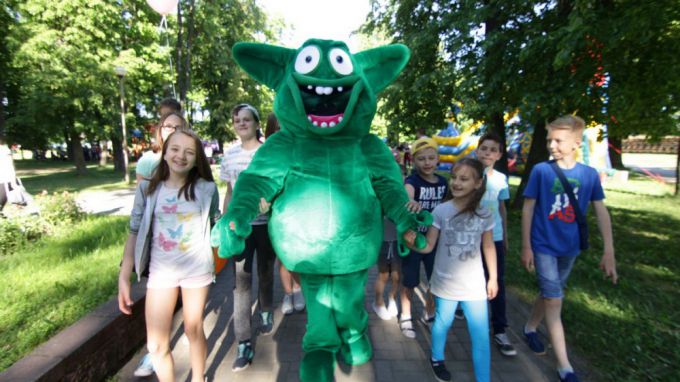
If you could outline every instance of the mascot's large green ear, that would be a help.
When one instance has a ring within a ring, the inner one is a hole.
[[[370,86],[376,94],[380,92],[392,82],[399,74],[408,62],[410,55],[410,51],[405,45],[399,44],[384,46],[356,53],[354,57],[360,64],[363,69],[366,78]]]
[[[256,43],[239,42],[234,45],[232,49],[232,54],[237,64],[256,80],[264,84],[275,90],[282,82],[285,76],[287,66],[294,60],[295,50],[266,44]]]

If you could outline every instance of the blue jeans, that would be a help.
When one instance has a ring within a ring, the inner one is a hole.
[[[534,252],[534,261],[538,284],[541,296],[545,298],[563,298],[563,290],[576,258],[576,256],[553,256]]]
[[[490,300],[491,314],[491,321],[494,334],[498,334],[505,333],[505,329],[507,325],[505,287],[504,279],[505,263],[505,247],[503,241],[494,241],[497,260],[497,273],[498,293],[494,299]],[[486,280],[488,280],[488,272],[486,262],[483,262]]]
[[[480,300],[478,301],[461,301],[465,315],[472,344],[472,354],[475,376],[477,382],[486,382],[490,381],[490,349],[489,338],[487,300]],[[434,323],[432,329],[432,359],[438,361],[444,360],[444,350],[448,331],[452,325],[458,301],[445,299],[435,296],[436,311]]]

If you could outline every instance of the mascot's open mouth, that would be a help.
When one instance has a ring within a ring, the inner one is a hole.
[[[309,85],[300,85],[299,88],[306,115],[312,125],[322,128],[334,127],[342,121],[352,93],[352,86],[331,86]]]

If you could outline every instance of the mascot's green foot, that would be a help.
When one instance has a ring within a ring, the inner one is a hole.
[[[340,351],[342,357],[345,363],[349,365],[360,365],[369,361],[372,357],[372,348],[368,338],[365,334],[354,342],[342,345]]]
[[[321,350],[317,350],[315,351],[307,352],[302,359],[300,367],[300,380],[303,382],[332,382],[334,378],[335,360],[335,354],[332,352]]]

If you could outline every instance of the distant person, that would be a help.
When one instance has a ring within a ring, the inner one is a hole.
[[[154,370],[160,382],[175,381],[174,363],[170,347],[171,328],[178,296],[181,292],[184,331],[189,342],[192,382],[204,382],[207,347],[203,324],[203,315],[210,284],[214,282],[213,252],[210,243],[210,231],[219,216],[219,196],[210,167],[204,155],[200,138],[191,130],[178,130],[169,136],[162,149],[162,160],[150,181],[144,180],[138,185],[130,220],[130,233],[126,242],[118,281],[119,289],[118,295],[119,309],[125,314],[131,314],[132,301],[130,293],[130,277],[134,268],[138,283],[147,269],[149,274],[145,304],[145,315],[147,334],[147,347],[151,355]]]
[[[281,310],[284,315],[289,315],[296,311],[300,311],[304,310],[306,306],[300,283],[299,275],[294,272],[290,272],[281,262],[277,260],[277,265],[282,286],[284,290],[284,296],[281,306]],[[279,122],[274,113],[270,113],[267,118],[265,129],[265,139],[267,139],[272,135],[280,130]],[[261,212],[266,213],[269,209],[269,204],[263,198]]]
[[[154,171],[160,162],[161,158],[161,149],[165,141],[169,135],[178,130],[183,130],[188,129],[187,123],[179,112],[170,112],[162,116],[155,131],[155,139],[151,146],[151,150],[145,152],[141,157],[137,163],[136,170],[136,177],[137,183],[144,179],[150,179]]]
[[[396,299],[399,288],[401,268],[401,260],[398,248],[396,227],[393,222],[384,217],[383,226],[383,240],[377,262],[378,274],[374,284],[374,301],[372,304],[372,309],[381,320],[389,320],[398,316],[398,309]],[[409,201],[408,209],[414,212],[420,212],[420,205],[415,201]],[[389,280],[392,283],[389,291],[386,306],[384,298],[384,292]],[[391,149],[396,160],[398,163],[398,155],[394,155],[396,149]]]
[[[7,191],[10,187],[16,180],[16,176],[11,149],[8,146],[3,136],[0,136],[0,216],[3,216],[2,211],[8,200],[7,197]]]
[[[418,202],[421,208],[430,212],[443,201],[448,189],[446,179],[440,175],[436,174],[436,170],[439,158],[438,153],[438,145],[432,138],[424,137],[415,141],[412,146],[414,173],[405,179],[405,188],[410,200]],[[402,310],[399,322],[402,334],[409,338],[415,338],[416,334],[412,324],[411,305],[414,290],[420,283],[420,263],[424,265],[428,285],[431,278],[434,264],[436,250],[431,251],[424,253],[413,251],[401,259],[402,287],[400,297]],[[427,325],[431,325],[434,319],[434,303],[428,288],[426,299],[426,304],[421,320]],[[421,233],[427,232],[427,227],[421,227]]]
[[[481,203],[492,215],[494,219],[493,237],[496,253],[496,270],[498,285],[498,293],[495,298],[490,301],[492,326],[494,335],[493,339],[500,352],[506,356],[515,356],[517,352],[506,334],[507,321],[506,310],[504,274],[505,268],[505,255],[508,249],[507,228],[507,212],[504,204],[510,197],[508,184],[506,175],[493,169],[495,164],[501,158],[504,147],[503,140],[497,135],[493,133],[488,133],[479,138],[476,156],[485,167],[484,174],[486,181],[486,191],[482,199]],[[485,274],[489,274],[485,263]]]
[[[433,372],[439,381],[451,381],[451,375],[445,366],[444,357],[447,334],[454,321],[456,308],[459,303],[462,304],[472,345],[472,358],[476,382],[490,382],[490,354],[487,303],[496,296],[498,289],[496,273],[496,257],[492,231],[494,224],[493,215],[479,204],[486,190],[483,164],[475,159],[463,158],[455,163],[452,169],[449,185],[453,199],[440,204],[433,211],[433,223],[427,231],[427,245],[421,252],[436,251],[434,270],[431,281],[431,292],[435,296],[436,312],[432,329],[431,357],[430,361]],[[488,277],[485,277],[483,263],[488,269]]]
[[[254,347],[251,338],[251,312],[252,268],[256,256],[258,280],[258,298],[260,310],[261,324],[259,332],[264,335],[272,334],[273,327],[273,269],[276,256],[268,234],[268,215],[261,214],[251,222],[252,232],[246,239],[245,250],[239,255],[234,257],[232,262],[235,276],[234,297],[234,330],[238,346],[237,355],[232,365],[232,371],[238,372],[248,367],[252,362],[254,355]],[[232,120],[234,131],[241,141],[226,149],[220,170],[220,179],[227,182],[227,186],[223,208],[225,214],[228,210],[234,187],[241,172],[247,169],[253,157],[262,144],[259,112],[250,104],[238,104],[232,110]]]
[[[578,203],[578,207],[585,217],[589,203],[593,205],[604,246],[604,252],[599,265],[607,277],[611,277],[613,284],[617,282],[617,275],[610,216],[604,204],[604,194],[597,170],[576,162],[576,153],[581,144],[585,122],[577,116],[567,115],[550,122],[547,127],[547,141],[548,149],[554,161],[540,163],[533,167],[524,194],[525,199],[522,214],[522,246],[521,259],[524,266],[529,272],[536,272],[539,289],[539,294],[534,303],[531,315],[524,328],[524,334],[531,350],[537,354],[545,354],[546,350],[536,331],[539,324],[545,319],[557,363],[557,370],[560,380],[572,382],[579,381],[567,356],[566,340],[561,317],[563,290],[574,263],[581,249],[579,227],[576,217],[576,211],[570,200],[568,189],[562,183],[557,172],[562,172]]]
[[[278,120],[275,115],[274,113],[270,113],[267,118],[266,124],[265,127],[265,139],[269,138],[272,135],[280,130],[280,126]]]

